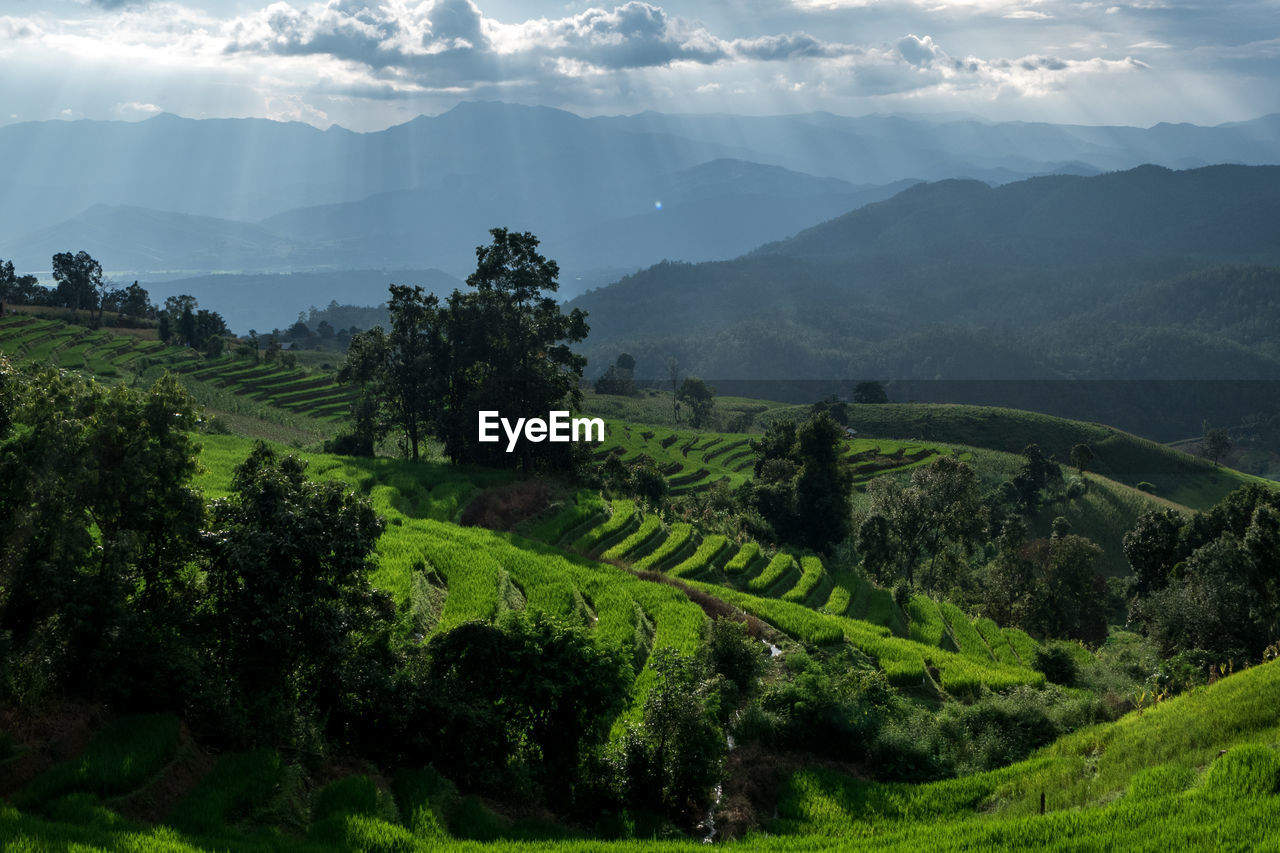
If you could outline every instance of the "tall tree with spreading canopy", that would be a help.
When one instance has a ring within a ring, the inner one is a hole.
[[[102,299],[106,292],[101,264],[83,250],[73,255],[69,252],[58,253],[52,256],[52,275],[57,284],[55,298],[60,305],[75,310],[84,309],[101,316]]]
[[[568,467],[572,455],[569,444],[519,442],[517,453],[507,453],[500,443],[479,443],[476,431],[478,411],[495,410],[507,417],[545,417],[550,410],[581,405],[580,383],[587,360],[569,348],[587,337],[586,314],[578,308],[565,315],[553,295],[558,289],[559,265],[537,252],[539,241],[532,233],[496,228],[491,230],[492,243],[476,248],[477,268],[467,279],[471,292],[454,292],[448,299],[445,318],[450,357],[448,410],[451,416],[444,436],[446,452],[452,460],[526,469]]]
[[[830,415],[821,413],[799,428],[797,434],[797,456],[800,466],[795,489],[798,531],[804,545],[819,550],[824,550],[848,537],[851,526],[851,475],[842,464],[841,453],[844,432]]]

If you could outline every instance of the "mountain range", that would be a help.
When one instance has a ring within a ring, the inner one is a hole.
[[[1280,323],[1280,167],[1215,166],[1182,171],[1148,166],[1091,177],[1047,176],[994,187],[975,181],[950,180],[912,186],[891,199],[861,208],[727,262],[658,264],[569,302],[589,312],[589,354],[598,372],[623,348],[637,357],[637,376],[661,377],[671,356],[706,376],[784,380],[879,376],[892,379],[1280,379],[1280,347],[1272,332]]]
[[[1084,176],[1151,163],[1180,168],[1220,162],[1275,163],[1280,157],[1280,115],[1218,126],[1094,127],[987,121],[967,117],[839,116],[821,113],[768,117],[662,114],[585,118],[558,109],[466,102],[448,112],[367,134],[256,119],[193,120],[163,114],[141,122],[51,121],[0,126],[0,159],[11,167],[0,181],[0,254],[22,270],[45,275],[53,252],[86,249],[118,280],[156,281],[219,273],[300,273],[351,270],[438,269],[462,279],[474,265],[474,249],[495,225],[534,232],[561,266],[563,292],[570,297],[665,259],[695,262],[730,258],[897,193],[916,182],[961,178],[1002,185],[1034,175]],[[347,298],[373,304],[385,297],[382,292]],[[264,317],[258,325],[271,326],[288,318]],[[316,301],[299,292],[298,305]]]

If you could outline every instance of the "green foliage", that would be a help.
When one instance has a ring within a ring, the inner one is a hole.
[[[915,584],[917,569],[928,559],[922,579],[927,589],[950,587],[949,579],[937,573],[948,562],[937,562],[946,549],[965,549],[985,525],[976,474],[970,465],[950,457],[939,457],[927,466],[914,471],[909,485],[903,486],[897,479],[879,477],[868,486],[871,503],[867,519],[859,529],[860,545],[872,562],[871,571],[884,576],[888,566],[910,584]],[[871,518],[881,518],[883,522],[870,522]]]
[[[585,359],[568,348],[586,337],[585,314],[576,310],[563,315],[552,294],[557,290],[558,265],[537,253],[538,240],[532,235],[494,228],[491,245],[477,248],[477,269],[467,279],[471,292],[454,291],[444,303],[419,287],[391,285],[389,305],[390,332],[377,328],[354,336],[340,377],[359,388],[356,430],[364,445],[393,426],[401,432],[406,454],[417,461],[420,444],[431,434],[442,440],[447,457],[456,462],[473,462],[499,467],[571,469],[575,463],[570,448],[562,444],[520,442],[516,453],[506,453],[503,446],[478,442],[476,427],[478,411],[496,411],[507,417],[537,417],[567,405],[577,408]]]
[[[0,266],[0,301],[9,304],[33,304],[46,297],[46,289],[40,286],[37,277],[33,275],[16,276],[13,261],[1,261]]]
[[[1035,669],[1045,674],[1046,678],[1053,683],[1069,686],[1075,682],[1078,674],[1076,661],[1064,644],[1053,644],[1040,647],[1037,651],[1032,662]]]
[[[452,777],[468,785],[507,790],[523,771],[550,796],[562,797],[571,793],[579,782],[587,752],[601,744],[624,700],[629,668],[618,649],[599,649],[583,629],[563,627],[539,613],[529,617],[508,611],[495,626],[471,621],[432,638],[427,650],[435,733],[431,739],[433,759]]]
[[[685,377],[676,394],[676,399],[687,408],[689,424],[696,429],[706,426],[711,417],[714,406],[714,399],[715,389],[705,384],[701,379],[690,376]]]
[[[119,718],[105,725],[95,736],[78,758],[56,765],[35,778],[15,796],[14,801],[19,808],[39,807],[64,794],[82,792],[105,796],[129,791],[154,774],[174,755],[178,745],[179,721],[171,715],[139,715]]]
[[[0,534],[0,627],[17,659],[43,660],[37,669],[10,670],[0,658],[0,693],[33,701],[42,688],[28,678],[40,671],[47,687],[61,686],[77,693],[169,708],[174,686],[190,677],[188,656],[175,644],[174,634],[189,622],[190,577],[181,569],[196,549],[203,517],[202,501],[189,483],[195,471],[193,429],[197,420],[190,401],[171,377],[160,380],[147,392],[102,385],[48,370],[27,377],[0,360],[0,488],[0,514],[7,520]]]
[[[379,809],[379,790],[368,776],[349,776],[334,781],[322,788],[315,798],[312,810],[312,820],[318,823],[337,816],[354,815],[376,816]]]
[[[173,810],[167,818],[167,822],[185,832],[201,835],[212,834],[263,807],[280,784],[283,768],[279,752],[264,749],[240,753],[229,753],[219,758],[212,771]]]
[[[708,662],[712,670],[721,675],[735,686],[739,695],[745,694],[751,691],[764,669],[767,651],[763,645],[749,637],[745,623],[719,617],[711,622],[707,645]]]
[[[449,817],[457,799],[457,790],[455,785],[432,768],[425,769],[401,770],[396,774],[392,786],[398,808],[406,825],[417,838],[436,841],[448,840]]]
[[[651,657],[647,668],[654,673],[655,683],[646,700],[640,724],[630,729],[622,743],[617,769],[626,800],[636,806],[678,814],[709,802],[712,787],[720,778],[725,752],[724,736],[716,720],[715,691],[699,660],[670,648],[658,648]]]
[[[819,413],[797,431],[797,457],[800,467],[795,483],[795,495],[797,519],[797,544],[823,551],[848,537],[851,521],[851,506],[849,492],[852,477],[841,468],[840,451],[844,434],[836,422],[824,413]]]
[[[1130,618],[1145,629],[1167,654],[1196,649],[1208,650],[1223,659],[1259,661],[1265,648],[1280,638],[1280,574],[1280,492],[1259,486],[1249,486],[1232,493],[1209,512],[1187,519],[1167,514],[1145,514],[1125,540],[1126,555],[1135,568],[1137,595],[1130,607]]]
[[[208,567],[209,615],[216,641],[213,665],[221,670],[228,691],[207,697],[245,744],[264,744],[297,736],[297,726],[329,716],[331,726],[343,719],[343,704],[352,700],[350,678],[361,677],[361,667],[375,667],[392,613],[390,598],[374,592],[367,579],[374,566],[369,556],[384,527],[369,502],[334,483],[316,483],[305,476],[305,462],[289,455],[281,458],[260,442],[234,475],[233,497],[216,502],[211,512],[218,537]]]

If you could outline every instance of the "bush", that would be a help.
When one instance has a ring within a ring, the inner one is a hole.
[[[905,614],[913,594],[912,586],[904,579],[899,579],[894,585],[892,589],[893,600]]]
[[[751,691],[764,668],[766,650],[764,646],[750,637],[745,623],[725,618],[719,618],[712,622],[707,648],[711,667],[735,686],[739,695],[747,694]]]
[[[1074,658],[1066,647],[1060,643],[1041,645],[1036,651],[1033,664],[1034,668],[1043,673],[1049,681],[1066,686],[1073,685],[1078,675],[1078,669]]]
[[[340,433],[332,439],[324,441],[324,452],[340,455],[368,457],[374,457],[374,449],[372,437],[366,434],[352,433]]]

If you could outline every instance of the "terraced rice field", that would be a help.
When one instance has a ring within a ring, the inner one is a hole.
[[[237,395],[255,403],[322,420],[333,420],[347,416],[352,390],[336,384],[331,374],[313,374],[303,369],[256,363],[229,355],[209,359],[187,348],[167,346],[158,341],[144,340],[103,329],[98,330],[22,315],[0,318],[0,350],[12,359],[89,372],[99,378],[124,380],[137,377],[149,370],[163,368],[178,374],[185,382],[196,382]]]
[[[632,705],[617,725],[641,710],[654,676],[643,666],[652,649],[670,646],[689,654],[699,651],[704,639],[706,617],[701,608],[675,587],[643,580],[623,569],[522,537],[454,524],[465,502],[479,489],[510,480],[509,472],[385,459],[361,459],[288,450],[309,462],[308,475],[322,481],[339,481],[367,494],[387,525],[377,547],[378,569],[371,580],[421,618],[416,628],[425,638],[470,620],[490,620],[506,609],[536,610],[591,629],[602,644],[621,648],[637,666]],[[586,492],[537,530],[588,550],[598,549],[639,523],[633,502],[619,501],[606,509],[598,497]],[[253,444],[236,436],[201,436],[204,469],[197,482],[209,499],[228,495],[234,468],[248,453]]]
[[[971,696],[984,686],[995,690],[1020,684],[1044,684],[1043,674],[1030,669],[1037,643],[1020,630],[998,628],[987,620],[973,620],[952,604],[941,605],[924,595],[914,595],[905,612],[894,603],[890,593],[853,574],[832,575],[818,556],[766,551],[756,542],[735,543],[718,534],[704,536],[687,523],[664,524],[633,501],[602,502],[597,494],[587,494],[536,529],[534,535],[552,533],[545,542],[584,554],[597,553],[602,543],[612,543],[604,553],[637,569],[662,571],[728,602],[761,619],[795,639],[809,644],[848,642],[876,661],[895,683],[905,686],[933,686],[953,695]]]
[[[633,424],[622,421],[606,421],[606,440],[596,449],[595,458],[601,462],[614,454],[627,464],[648,457],[667,478],[672,494],[678,495],[701,491],[721,484],[734,488],[752,477],[755,458],[750,442],[759,437],[751,434],[707,433]],[[929,463],[933,458],[951,450],[918,443],[850,438],[845,441],[844,457],[854,477],[855,486],[861,486],[879,474],[906,470]]]

